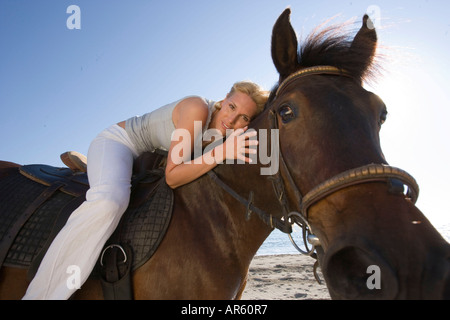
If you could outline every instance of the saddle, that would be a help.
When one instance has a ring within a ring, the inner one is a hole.
[[[154,153],[145,153],[136,160],[133,167],[132,190],[130,203],[116,230],[107,242],[92,275],[101,278],[106,299],[132,299],[130,273],[140,267],[154,254],[165,234],[171,219],[173,204],[173,191],[164,181],[164,167],[167,154],[159,151]],[[44,165],[28,165],[19,168],[23,177],[34,181],[33,188],[39,188],[39,192],[29,190],[29,196],[34,200],[27,204],[23,213],[13,221],[0,221],[2,226],[9,225],[8,230],[0,230],[0,235],[4,233],[0,243],[0,265],[28,268],[28,279],[33,278],[46,251],[71,214],[85,199],[85,194],[89,187],[86,170],[86,158],[80,154],[73,152],[61,154],[61,158],[68,168],[60,168]],[[17,184],[25,185],[23,180]]]

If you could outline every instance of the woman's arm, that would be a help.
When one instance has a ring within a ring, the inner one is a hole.
[[[241,134],[246,130],[242,129],[236,130],[224,143],[216,147],[212,150],[202,155],[198,158],[190,162],[191,153],[187,154],[183,154],[183,150],[193,151],[196,134],[203,134],[194,132],[194,125],[195,121],[201,121],[204,126],[208,116],[208,107],[202,100],[195,98],[189,98],[179,103],[174,112],[176,112],[173,117],[176,127],[182,138],[177,141],[172,141],[168,155],[167,164],[165,172],[167,184],[172,188],[176,188],[192,181],[203,175],[226,159],[241,159],[250,163],[251,160],[243,155],[246,153],[255,153],[255,150],[246,148],[250,145],[256,145],[258,141],[248,141],[248,138],[256,135],[256,132]]]

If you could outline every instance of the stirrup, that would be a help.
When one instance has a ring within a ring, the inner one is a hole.
[[[80,153],[73,151],[69,151],[60,155],[60,157],[63,163],[73,171],[76,172],[87,172],[87,157]]]

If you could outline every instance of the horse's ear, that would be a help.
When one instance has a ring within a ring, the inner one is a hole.
[[[288,7],[279,17],[274,26],[272,34],[272,43],[271,48],[273,61],[276,68],[280,75],[280,81],[288,76],[299,68],[298,57],[298,47],[297,36],[290,23],[290,15],[291,11]]]
[[[367,14],[363,18],[363,24],[361,28],[356,35],[353,41],[350,49],[350,53],[354,56],[354,62],[359,72],[358,76],[362,78],[364,74],[372,63],[373,59],[375,55],[377,44],[377,34],[373,23]]]

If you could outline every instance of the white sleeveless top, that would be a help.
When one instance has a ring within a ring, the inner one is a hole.
[[[164,106],[149,113],[147,113],[141,116],[136,116],[126,120],[125,129],[136,149],[139,155],[148,151],[152,152],[157,149],[168,151],[170,147],[172,134],[175,129],[172,119],[172,113],[177,104],[188,97],[184,98]],[[203,133],[208,128],[214,108],[215,101],[209,100],[202,97],[198,97],[203,99],[208,106],[209,111],[207,120],[203,127]]]

